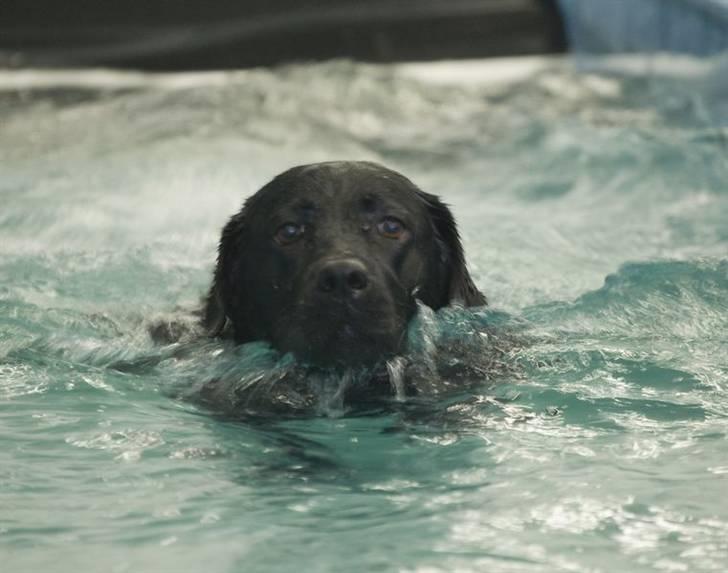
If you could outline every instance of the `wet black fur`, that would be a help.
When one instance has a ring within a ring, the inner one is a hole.
[[[326,200],[333,202],[350,200],[360,183],[372,187],[375,194],[378,182],[386,184],[388,196],[400,197],[416,210],[413,199],[426,208],[412,214],[422,235],[431,236],[433,240],[415,245],[419,259],[427,270],[422,284],[417,284],[416,297],[434,311],[453,303],[468,307],[486,305],[486,299],[473,283],[466,265],[460,237],[451,211],[437,196],[422,191],[407,178],[387,168],[369,162],[333,162],[295,167],[276,177],[247,200],[242,209],[229,220],[222,231],[213,281],[204,306],[202,325],[210,336],[231,338],[240,343],[263,339],[277,347],[266,325],[255,314],[261,303],[248,307],[246,299],[252,297],[264,302],[269,293],[257,292],[261,284],[278,286],[281,277],[251,278],[250,262],[271,240],[271,234],[261,234],[259,221],[280,196],[304,196],[316,193],[315,186],[326,186],[336,190]],[[340,247],[348,238],[327,236],[332,246],[319,255],[324,258],[332,252],[344,251],[363,260],[369,268],[383,263],[372,260],[367,252],[351,252],[357,245]],[[414,311],[414,294],[408,293],[407,305],[412,305],[406,316],[408,322]],[[398,276],[400,282],[410,284],[412,279]],[[289,297],[302,297],[301,293],[292,292]],[[260,265],[254,266],[255,272],[260,272]],[[388,285],[378,285],[385,290]],[[251,220],[254,215],[258,223]],[[271,256],[278,256],[275,250]]]

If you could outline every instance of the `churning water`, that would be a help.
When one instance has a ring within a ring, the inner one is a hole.
[[[728,564],[728,77],[720,62],[639,62],[590,61],[578,72],[572,62],[543,62],[521,77],[484,82],[495,64],[379,68],[345,63],[193,76],[7,72],[0,75],[0,543],[0,562],[6,571],[476,571],[725,571]],[[228,421],[179,396],[198,384],[230,372],[249,385],[291,365],[260,344],[236,348],[213,340],[191,346],[183,353],[153,345],[146,332],[151,321],[181,306],[194,306],[208,284],[220,228],[247,195],[290,165],[330,159],[372,159],[399,170],[452,205],[460,224],[472,273],[492,304],[489,310],[421,315],[413,337],[424,354],[450,332],[465,339],[473,321],[516,332],[528,343],[509,346],[501,357],[511,366],[475,388],[414,408],[402,395],[402,363],[389,363],[389,377],[399,392],[391,407],[364,413],[344,410],[324,379],[316,415]]]

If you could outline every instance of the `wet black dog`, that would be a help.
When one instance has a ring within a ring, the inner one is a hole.
[[[377,164],[365,162],[330,162],[292,168],[272,180],[249,199],[240,212],[231,218],[222,233],[217,264],[202,323],[210,335],[233,338],[237,343],[264,340],[283,353],[290,352],[303,361],[322,366],[358,366],[372,364],[403,352],[408,324],[416,312],[418,300],[435,310],[455,302],[467,307],[487,304],[485,298],[474,285],[467,269],[458,232],[451,211],[435,196],[424,192],[404,176]]]

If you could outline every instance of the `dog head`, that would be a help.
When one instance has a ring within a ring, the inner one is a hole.
[[[474,285],[465,264],[461,243],[451,211],[436,196],[423,192],[404,176],[378,165],[365,162],[332,162],[296,167],[282,173],[249,198],[240,212],[232,217],[222,232],[214,281],[207,300],[204,323],[212,335],[230,335],[238,342],[265,340],[281,352],[292,352],[296,357],[316,364],[353,366],[373,363],[403,351],[408,323],[415,314],[418,300],[435,310],[454,302],[469,307],[486,304],[485,298]]]

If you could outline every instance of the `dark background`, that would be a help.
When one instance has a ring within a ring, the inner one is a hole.
[[[551,53],[565,49],[564,31],[554,0],[139,0],[0,0],[0,65],[7,67],[40,66],[108,66],[163,70],[234,68],[343,57],[375,62],[412,61]]]

